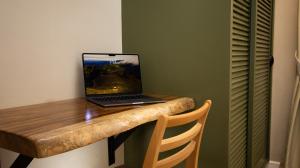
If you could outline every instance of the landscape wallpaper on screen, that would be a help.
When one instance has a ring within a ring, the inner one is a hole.
[[[84,55],[84,67],[85,81],[86,93],[87,95],[96,94],[105,94],[128,93],[140,93],[142,88],[141,87],[141,80],[139,62],[137,55],[118,55],[114,56],[104,55]]]

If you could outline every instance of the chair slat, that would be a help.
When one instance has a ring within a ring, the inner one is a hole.
[[[160,152],[162,152],[170,150],[181,146],[187,143],[196,137],[201,130],[202,126],[202,124],[198,123],[196,123],[192,128],[185,132],[176,136],[162,140],[161,146],[160,148]]]
[[[196,145],[195,141],[191,141],[187,146],[180,151],[173,155],[169,157],[158,161],[156,167],[159,168],[169,168],[174,166],[185,160],[194,150]]]

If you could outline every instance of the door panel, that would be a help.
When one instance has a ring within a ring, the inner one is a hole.
[[[250,90],[249,99],[250,103],[249,108],[249,136],[248,138],[249,142],[248,146],[249,150],[248,159],[248,166],[252,168],[262,168],[268,159],[269,133],[269,124],[270,102],[270,90],[271,86],[270,79],[271,72],[270,61],[272,49],[272,12],[273,7],[272,4],[272,0],[254,0],[252,4],[253,5],[252,16],[252,44],[250,73]]]
[[[249,74],[250,44],[250,35],[251,25],[250,21],[251,15],[250,1],[232,0],[232,15],[231,38],[231,86],[230,91],[231,95],[230,103],[229,126],[229,168],[246,168],[247,164],[247,122],[248,104]]]

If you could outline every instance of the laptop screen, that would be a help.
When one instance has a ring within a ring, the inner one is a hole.
[[[117,94],[137,94],[142,93],[142,88],[140,68],[138,55],[114,54],[83,54],[83,61],[85,84],[85,90],[87,96],[92,95]]]

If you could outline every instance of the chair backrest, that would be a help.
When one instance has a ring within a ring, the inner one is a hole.
[[[198,159],[201,140],[204,127],[207,116],[212,103],[211,100],[207,100],[202,107],[194,111],[188,113],[172,116],[163,115],[159,117],[155,128],[151,138],[144,162],[143,168],[169,168],[175,166],[185,160],[186,160],[185,165],[186,168],[198,168]],[[163,139],[166,128],[178,126],[183,125],[190,123],[196,121],[195,125],[187,131],[176,136],[169,138]],[[178,152],[164,159],[158,160],[159,153],[162,152],[177,148],[186,144],[188,144]]]

